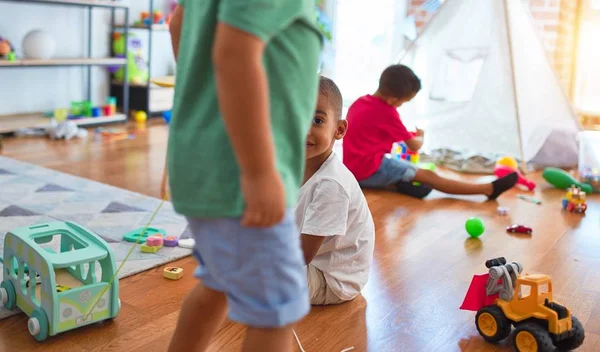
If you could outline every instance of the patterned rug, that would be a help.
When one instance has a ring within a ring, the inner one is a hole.
[[[0,156],[0,256],[2,256],[5,232],[21,227],[55,221],[69,221],[77,223],[91,230],[108,242],[114,251],[118,264],[123,260],[133,244],[123,241],[123,235],[130,231],[146,225],[153,213],[160,204],[160,200],[122,189]],[[142,253],[139,249],[135,249],[119,273],[119,279],[150,269],[189,255],[191,250],[178,247],[173,248],[163,247],[157,254]],[[150,226],[163,229],[170,235],[185,238],[190,237],[185,218],[175,213],[172,204],[165,202]],[[0,320],[20,312],[7,310],[0,306]]]

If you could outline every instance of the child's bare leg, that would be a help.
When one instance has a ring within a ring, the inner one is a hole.
[[[471,195],[480,194],[485,195],[492,199],[497,198],[500,194],[514,186],[518,177],[516,173],[511,174],[490,183],[485,183],[479,184],[475,183],[471,183],[448,179],[440,176],[434,172],[428,170],[420,169],[415,173],[414,181],[428,185],[437,190],[448,194],[463,195]]]
[[[171,341],[168,352],[176,352],[203,351],[207,349],[214,335],[222,324],[227,314],[227,299],[224,293],[216,291],[199,284],[190,292],[183,303],[177,327]]]
[[[292,325],[279,328],[270,328],[266,329],[260,328],[248,328],[242,351],[247,352],[261,351],[266,352],[287,352],[292,351],[293,336],[292,333]]]

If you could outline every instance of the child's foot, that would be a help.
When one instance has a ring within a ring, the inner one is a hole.
[[[487,195],[489,200],[494,200],[498,198],[501,194],[515,186],[518,180],[518,174],[515,172],[507,175],[492,182],[492,191],[491,195]]]
[[[424,198],[432,192],[432,188],[427,186],[419,185],[421,186],[416,186],[411,182],[399,182],[395,184],[396,188],[396,191],[400,193],[420,199]]]

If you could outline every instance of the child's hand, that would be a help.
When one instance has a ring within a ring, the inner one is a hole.
[[[241,188],[246,204],[246,208],[242,217],[242,225],[248,227],[270,227],[278,223],[283,219],[285,212],[285,192],[283,183],[279,174],[275,169],[255,176],[247,176],[242,173],[241,184]]]
[[[424,130],[417,128],[416,131],[416,135],[419,137],[423,137],[424,135]]]

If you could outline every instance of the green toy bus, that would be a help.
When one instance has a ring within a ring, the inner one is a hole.
[[[28,227],[22,227],[7,233],[4,240],[3,267],[3,279],[0,285],[0,302],[8,309],[19,308],[28,315],[28,331],[39,341],[63,332],[108,319],[113,319],[118,315],[120,308],[118,279],[110,283],[117,269],[114,253],[106,242],[94,233],[77,224],[70,222],[52,222]],[[49,243],[59,244],[60,252],[40,245]],[[97,268],[101,268],[101,275],[96,274]],[[89,312],[97,301],[92,313]]]

